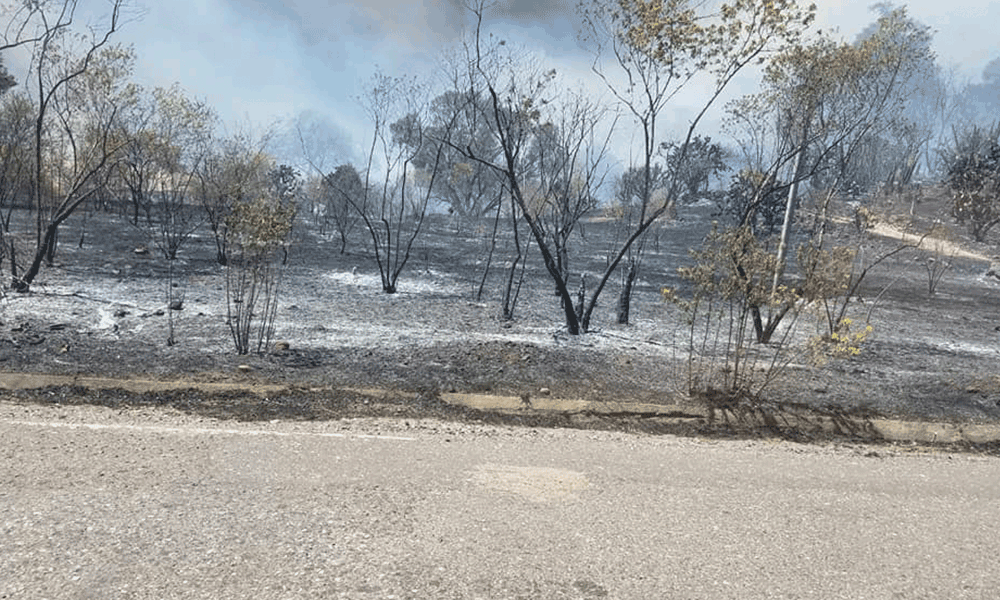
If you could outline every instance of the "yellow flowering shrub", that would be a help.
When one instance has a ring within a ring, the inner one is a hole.
[[[855,324],[852,319],[844,317],[839,323],[834,332],[827,335],[815,336],[810,343],[810,354],[815,364],[821,365],[831,358],[838,359],[847,359],[861,354],[862,347],[874,330],[871,325],[867,324],[862,328],[851,327]]]

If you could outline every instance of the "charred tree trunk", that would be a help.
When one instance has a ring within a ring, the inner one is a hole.
[[[50,236],[48,231],[49,229],[47,226],[45,237],[43,241],[44,251],[44,258],[46,265],[51,267],[54,263],[55,256],[58,242],[58,228],[53,229]]]
[[[514,318],[514,312],[519,292],[520,284],[515,285],[515,279],[518,267],[522,257],[519,253],[514,259],[508,272],[504,289],[502,304],[502,320],[511,322]]]
[[[491,266],[492,260],[495,250],[502,209],[502,202],[498,202],[497,213],[494,221],[486,263],[477,293],[477,302],[481,301],[485,285]]]
[[[582,319],[584,309],[586,301],[586,274],[581,274],[581,284],[577,294],[576,315],[578,320]]]
[[[626,269],[622,268],[624,273],[622,290],[619,297],[617,309],[617,321],[619,324],[628,325],[630,318],[630,304],[635,280],[637,279],[639,267],[638,261],[631,259]]]
[[[214,221],[210,226],[215,240],[216,248],[216,261],[221,266],[226,266],[228,263],[228,251],[226,237],[223,233],[219,231],[220,227]]]
[[[28,269],[22,278],[15,277],[12,283],[12,287],[15,291],[22,292],[29,292],[30,286],[40,270],[42,263],[46,258],[48,250],[54,243],[54,239],[58,233],[59,222],[51,222],[45,227],[41,245],[37,249],[34,257]]]
[[[766,322],[764,322],[759,306],[751,306],[751,311],[756,339],[759,344],[766,344],[770,343],[774,333],[784,317],[792,308],[792,304],[784,304],[773,312],[769,314]]]
[[[561,233],[557,232],[555,238],[555,251],[556,267],[563,281],[568,283],[570,281],[568,253],[565,243],[560,241]],[[557,297],[560,293],[557,286],[555,293]]]
[[[502,316],[505,321],[513,320],[520,289],[523,281],[526,265],[525,257],[527,253],[527,249],[530,244],[530,238],[528,238],[526,245],[522,248],[517,220],[516,205],[512,205],[511,210],[513,235],[516,255],[508,272],[504,289],[502,305]],[[520,264],[520,274],[518,277],[518,268]]]
[[[12,289],[17,289],[17,283],[19,280],[17,273],[16,247],[12,238],[9,243],[9,256],[10,262],[11,286]]]

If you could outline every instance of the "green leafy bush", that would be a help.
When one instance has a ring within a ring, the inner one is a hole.
[[[756,400],[790,359],[785,341],[795,328],[802,306],[799,290],[784,285],[773,288],[772,282],[777,259],[753,233],[749,227],[732,227],[723,229],[713,228],[701,248],[690,251],[695,265],[679,269],[679,275],[692,286],[690,296],[683,298],[672,290],[663,289],[663,297],[683,310],[688,328],[687,392],[694,396],[721,394],[733,401]],[[783,312],[784,324],[774,344],[757,344],[762,311]]]
[[[269,344],[273,335],[279,285],[285,264],[284,257],[290,239],[297,208],[292,200],[276,194],[272,196],[260,196],[244,201],[234,203],[227,218],[228,244],[231,250],[226,281],[228,321],[237,353],[241,355],[248,354],[253,341],[258,354]]]
[[[690,251],[695,265],[679,269],[679,274],[691,287],[685,295],[669,289],[662,290],[663,297],[681,310],[686,320],[688,341],[685,381],[688,395],[729,410],[759,409],[764,399],[764,391],[794,362],[819,366],[833,359],[847,359],[858,355],[872,331],[870,324],[856,325],[847,314],[850,302],[869,268],[908,246],[902,246],[880,257],[867,267],[861,266],[856,247],[842,246],[824,250],[805,245],[798,250],[797,276],[787,278],[787,283],[776,285],[774,277],[778,264],[776,254],[748,227],[713,228],[700,248]],[[808,340],[795,334],[804,312],[817,318],[817,327],[824,332]]]

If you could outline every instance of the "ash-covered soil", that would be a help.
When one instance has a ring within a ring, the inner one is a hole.
[[[532,257],[513,321],[500,320],[499,291],[508,249],[499,244],[482,296],[477,295],[488,251],[481,230],[441,217],[432,217],[417,242],[396,294],[383,294],[364,231],[356,231],[348,255],[339,254],[339,241],[302,226],[282,283],[274,342],[262,355],[236,356],[227,324],[224,269],[213,262],[213,241],[201,232],[183,248],[174,268],[183,310],[169,312],[166,306],[167,262],[154,251],[138,255],[134,249],[149,244],[141,232],[112,215],[97,214],[68,222],[55,266],[44,268],[31,294],[6,293],[0,304],[0,371],[143,378],[207,382],[278,383],[302,392],[288,397],[286,409],[265,406],[241,393],[223,394],[211,400],[235,416],[268,418],[285,414],[307,418],[327,418],[345,414],[343,406],[365,406],[360,390],[412,393],[385,405],[386,414],[452,414],[435,399],[448,392],[677,404],[702,402],[685,396],[687,329],[681,314],[661,299],[660,288],[680,286],[675,268],[688,262],[688,249],[697,245],[709,226],[710,208],[682,210],[683,221],[665,224],[649,244],[628,327],[613,323],[619,283],[613,279],[602,295],[591,334],[566,335],[558,300],[537,256]],[[819,412],[957,421],[1000,420],[1000,279],[988,274],[995,246],[974,243],[952,226],[948,250],[907,249],[872,268],[848,314],[858,322],[870,321],[874,331],[857,356],[815,367],[791,352],[792,361],[766,389],[766,401],[773,406],[809,407]],[[575,236],[574,270],[590,272],[591,286],[605,259],[611,227],[599,221],[585,223],[584,236]],[[942,203],[924,199],[908,225],[916,229],[941,215]],[[928,258],[949,263],[934,294],[928,293]],[[872,236],[864,251],[875,257],[899,242],[892,237]],[[793,343],[801,346],[816,330],[810,317],[803,316]],[[852,236],[852,224],[837,224],[831,235]],[[49,390],[49,396],[67,398],[71,390]],[[109,403],[106,392],[94,393],[93,402]],[[167,345],[172,314],[176,344]],[[340,407],[336,410],[323,408],[323,398]],[[172,395],[168,403],[194,402]]]

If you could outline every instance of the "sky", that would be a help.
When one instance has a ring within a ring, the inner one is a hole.
[[[432,75],[443,47],[461,36],[462,0],[421,0],[417,1],[371,0],[138,0],[145,10],[141,18],[124,24],[116,41],[134,46],[138,56],[136,80],[147,87],[168,86],[177,81],[190,95],[209,101],[229,128],[248,123],[259,129],[300,118],[325,130],[333,150],[331,161],[358,160],[371,136],[357,97],[377,68],[389,75]],[[986,63],[1000,55],[1000,3],[993,0],[912,0],[906,4],[912,17],[935,30],[935,47],[942,65],[956,68],[960,78],[977,81]],[[575,0],[504,0],[503,9],[489,20],[490,26],[505,38],[528,45],[568,80],[588,78],[590,87],[598,85],[588,76],[592,57],[578,45],[575,32]],[[818,0],[818,26],[850,40],[876,17],[865,0]],[[108,0],[79,0],[80,21],[99,23],[99,16],[107,12]],[[753,79],[744,79],[743,87],[753,87]]]

